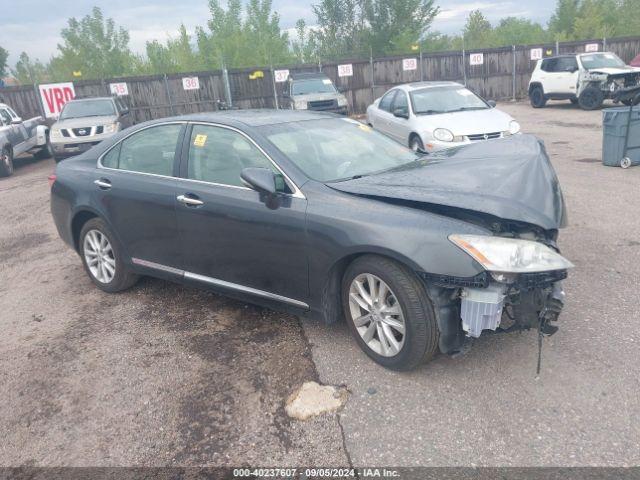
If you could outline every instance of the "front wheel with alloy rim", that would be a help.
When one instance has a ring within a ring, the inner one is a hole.
[[[385,367],[395,370],[408,370],[429,359],[435,354],[438,343],[438,331],[433,306],[426,293],[424,285],[411,270],[388,258],[371,255],[366,255],[355,260],[348,268],[343,279],[342,297],[345,316],[352,334],[363,351],[376,362]]]
[[[12,150],[6,147],[1,150],[0,156],[0,177],[6,177],[11,176],[14,170]]]
[[[79,243],[80,255],[87,273],[95,285],[104,291],[111,293],[122,291],[132,286],[138,280],[138,276],[130,271],[123,262],[122,255],[122,250],[112,233],[103,220],[95,218],[85,223],[80,233]]]

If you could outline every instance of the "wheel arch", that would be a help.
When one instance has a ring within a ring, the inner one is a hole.
[[[71,222],[71,233],[72,237],[73,245],[76,251],[79,251],[79,241],[80,233],[84,225],[90,220],[94,218],[101,218],[97,213],[92,210],[88,209],[81,209],[74,213]]]
[[[395,261],[414,272],[420,268],[416,264],[406,257],[394,251],[372,247],[362,247],[346,253],[340,258],[335,260],[329,268],[323,285],[320,303],[321,319],[328,324],[337,322],[342,319],[342,315],[343,311],[341,289],[344,275],[348,267],[356,260],[364,256],[371,255],[385,258]]]
[[[542,90],[544,94],[544,88],[541,82],[532,82],[529,84],[528,93],[530,95],[534,89],[538,87],[542,89]]]

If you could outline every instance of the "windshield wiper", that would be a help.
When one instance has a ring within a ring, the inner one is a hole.
[[[422,115],[423,114],[427,115],[444,113],[444,112],[436,110],[428,110],[424,111],[420,111],[414,112],[418,115]]]
[[[462,107],[458,109],[446,111],[446,112],[443,113],[453,113],[462,111],[481,110],[488,109],[488,107],[483,107],[477,106],[479,107]]]

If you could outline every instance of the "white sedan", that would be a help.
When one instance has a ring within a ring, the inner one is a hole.
[[[422,82],[397,86],[388,91],[367,108],[367,123],[374,128],[417,151],[431,152],[461,145],[472,142],[506,137],[520,132],[520,126],[510,115],[495,108],[495,102],[487,102],[460,84],[453,82]]]

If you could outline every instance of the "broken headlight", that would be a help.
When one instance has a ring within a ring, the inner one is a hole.
[[[491,272],[514,273],[540,272],[573,268],[573,264],[552,249],[541,243],[528,240],[476,235],[450,235],[449,239],[478,262],[487,270]]]

